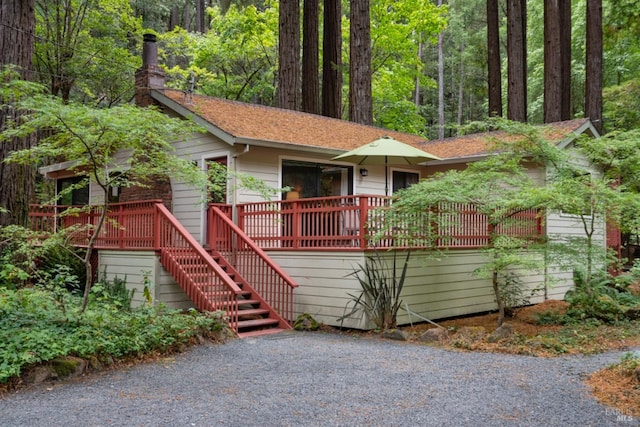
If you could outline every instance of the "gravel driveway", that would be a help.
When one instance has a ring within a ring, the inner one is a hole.
[[[287,332],[275,335],[235,340],[223,345],[204,344],[174,357],[121,370],[92,375],[63,384],[48,384],[9,395],[0,401],[0,426],[9,426],[378,426],[639,426],[639,420],[600,405],[591,396],[581,381],[586,375],[620,359],[621,352],[593,356],[549,359],[497,354],[453,352],[421,345],[362,337],[322,333]]]

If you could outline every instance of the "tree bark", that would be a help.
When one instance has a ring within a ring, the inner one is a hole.
[[[300,61],[300,7],[299,0],[280,0],[279,23],[279,56],[278,79],[278,106],[285,109],[300,110],[300,76],[301,72]]]
[[[548,123],[570,119],[571,113],[571,0],[545,0],[544,7],[544,122]]]
[[[34,10],[35,0],[3,0],[0,4],[0,64],[3,70],[9,64],[15,65],[22,79],[31,80],[32,60],[34,44],[35,16]],[[13,151],[30,148],[35,142],[35,136],[23,138],[15,138],[0,144],[0,207],[7,209],[6,213],[0,212],[0,226],[15,224],[24,226],[28,225],[29,204],[34,201],[35,167],[4,163],[3,160]],[[9,106],[4,106],[0,111],[0,131],[4,130],[6,121],[19,119],[18,113]],[[0,98],[0,106],[11,101]]]
[[[302,111],[315,114],[320,114],[319,72],[319,36],[318,32],[319,10],[319,0],[304,0],[303,13],[303,45],[302,68]]]
[[[585,116],[590,118],[595,128],[601,133],[603,128],[602,119],[602,66],[603,56],[602,23],[602,0],[587,0],[586,23],[586,68],[585,91]]]
[[[371,66],[370,12],[370,0],[350,0],[350,41],[349,110],[349,120],[356,123],[373,125],[373,108],[371,78],[372,73]]]
[[[550,123],[560,121],[562,117],[562,94],[563,90],[562,79],[562,55],[565,54],[561,49],[561,31],[560,0],[544,0],[544,100],[543,104],[544,112],[544,123]]]
[[[526,0],[507,0],[507,33],[508,70],[507,117],[511,120],[523,122],[527,122],[527,72],[526,49]]]
[[[499,29],[499,13],[498,0],[487,0],[487,41],[488,63],[488,88],[489,116],[502,116],[502,83],[500,50]]]
[[[571,91],[572,86],[571,81],[571,61],[572,57],[571,40],[572,35],[571,30],[571,0],[559,0],[560,10],[560,37],[561,63],[562,95],[561,120],[568,120],[572,118]]]
[[[205,33],[206,31],[205,9],[206,7],[205,0],[196,0],[195,4],[196,8],[196,32]]]
[[[438,35],[438,137],[440,140],[444,139],[445,114],[444,113],[444,65],[443,38],[444,33],[442,30]],[[440,8],[442,5],[442,0],[438,0],[437,4]]]
[[[322,80],[322,115],[329,117],[338,118],[342,118],[342,64],[341,53],[342,47],[341,24],[341,4],[340,0],[324,0],[323,51]]]

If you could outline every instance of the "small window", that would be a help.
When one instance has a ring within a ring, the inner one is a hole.
[[[393,192],[403,189],[415,184],[419,181],[419,173],[415,172],[400,171],[394,170],[392,174],[393,184]]]
[[[57,179],[57,194],[64,193],[58,201],[57,204],[67,206],[83,206],[89,204],[89,186],[87,185],[81,186],[82,182],[87,178],[81,177],[72,177],[68,178]],[[73,187],[70,192],[67,190]]]

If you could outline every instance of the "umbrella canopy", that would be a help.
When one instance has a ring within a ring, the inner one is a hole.
[[[388,194],[388,177],[387,168],[389,164],[398,165],[416,165],[429,160],[440,160],[440,158],[427,152],[401,142],[389,137],[384,137],[342,154],[335,157],[331,160],[339,160],[351,162],[361,165],[385,165],[385,194]]]

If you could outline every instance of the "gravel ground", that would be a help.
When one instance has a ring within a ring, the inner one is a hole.
[[[640,420],[597,404],[581,381],[586,375],[620,359],[621,352],[592,356],[549,359],[498,354],[453,352],[426,346],[371,338],[322,333],[287,332],[275,335],[235,340],[223,345],[204,344],[174,357],[121,370],[94,374],[67,383],[49,384],[19,391],[0,400],[0,425],[9,426],[361,426],[638,426]]]

